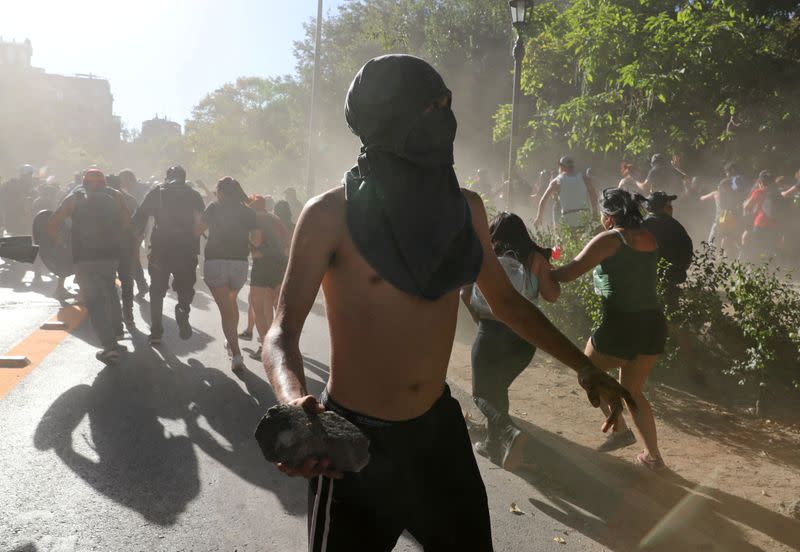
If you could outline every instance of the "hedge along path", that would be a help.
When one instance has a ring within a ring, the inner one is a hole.
[[[43,325],[61,322],[65,325],[58,329],[39,329],[35,331],[7,352],[4,356],[20,356],[27,357],[30,361],[27,366],[20,368],[7,368],[0,369],[0,399],[4,398],[11,390],[29,374],[85,319],[87,312],[85,307],[69,305],[61,308],[56,315]]]

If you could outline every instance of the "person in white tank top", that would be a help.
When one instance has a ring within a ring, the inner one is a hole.
[[[589,178],[575,172],[575,163],[570,157],[564,156],[559,161],[559,175],[551,181],[539,202],[537,215],[534,221],[534,226],[540,225],[547,201],[552,197],[557,198],[561,207],[560,211],[561,217],[560,223],[572,227],[578,226],[586,214],[591,210],[592,216],[597,217],[597,195]]]

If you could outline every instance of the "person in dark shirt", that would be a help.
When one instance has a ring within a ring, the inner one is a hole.
[[[39,187],[38,194],[32,205],[32,213],[34,216],[44,210],[55,211],[58,205],[59,197],[59,188],[53,183],[48,183]],[[65,301],[75,296],[65,288],[65,277],[60,275],[56,275],[56,287],[53,293],[53,297],[60,301]],[[37,257],[33,265],[34,273],[34,282],[41,282],[41,273],[45,268],[41,258]]]
[[[290,241],[294,231],[295,225],[292,221],[294,217],[289,203],[285,200],[281,200],[276,202],[272,211],[275,216],[281,221],[288,232]]]
[[[119,189],[131,196],[136,200],[136,206],[130,213],[135,213],[136,209],[143,200],[147,190],[137,179],[132,170],[125,169],[119,172]],[[139,243],[137,241],[133,261],[133,278],[137,287],[136,297],[139,299],[144,299],[149,291],[149,285],[145,277],[141,260]]]
[[[260,247],[250,246],[253,260],[250,283],[249,312],[258,328],[259,348],[251,354],[251,358],[261,359],[263,341],[273,321],[275,308],[288,261],[288,248],[292,237],[286,226],[287,222],[291,225],[291,215],[287,201],[280,200],[275,206],[275,212],[279,211],[278,206],[282,204],[286,206],[284,214],[287,218],[282,218],[266,210],[267,202],[263,196],[255,195],[249,199],[248,206],[256,212],[261,238]]]
[[[118,278],[120,282],[122,305],[122,321],[130,328],[134,327],[133,309],[135,264],[134,257],[138,255],[138,243],[132,226],[128,225],[125,235],[120,235],[121,252],[118,270]],[[107,177],[108,186],[119,193],[128,211],[131,215],[136,212],[138,205],[136,198],[122,189],[120,176],[110,173]],[[116,328],[118,334],[123,334],[123,327]]]
[[[128,349],[118,343],[119,335],[115,331],[122,326],[120,304],[115,281],[119,263],[121,246],[120,237],[129,231],[131,217],[120,194],[107,186],[104,174],[96,169],[89,169],[83,177],[82,185],[72,191],[64,200],[50,219],[47,231],[53,241],[57,244],[63,239],[60,229],[67,217],[72,220],[71,237],[72,251],[76,277],[86,304],[92,326],[102,346],[102,350],[95,357],[106,364],[113,364],[119,359],[120,353]]]
[[[679,195],[683,189],[680,175],[668,162],[666,158],[663,154],[658,153],[653,155],[651,162],[651,167],[644,184],[644,188],[652,192],[662,191],[668,194]]]
[[[203,227],[208,229],[208,240],[205,248],[204,279],[210,290],[220,311],[223,331],[232,361],[231,368],[235,373],[245,368],[239,345],[237,331],[239,315],[237,296],[247,279],[250,246],[259,247],[261,239],[256,213],[246,205],[248,198],[238,181],[230,177],[224,177],[217,184],[216,190],[217,200],[208,205],[203,216]]]
[[[137,241],[142,239],[149,218],[154,217],[155,223],[150,238],[150,253],[148,257],[148,270],[151,280],[150,293],[151,321],[150,344],[159,345],[163,334],[163,302],[172,275],[172,287],[179,299],[175,309],[175,317],[181,339],[188,339],[193,334],[189,319],[190,306],[194,296],[201,221],[205,206],[199,193],[186,184],[186,172],[181,166],[175,166],[168,169],[165,184],[156,186],[149,191],[135,213],[133,223],[136,230]]]
[[[297,196],[297,190],[293,187],[288,187],[284,192],[284,199],[289,203],[294,219],[295,223],[303,207],[303,205]]]
[[[667,314],[674,313],[678,309],[681,292],[680,284],[686,281],[687,273],[693,258],[693,243],[688,233],[680,222],[673,217],[672,201],[677,197],[656,191],[643,202],[648,213],[642,224],[656,237],[659,248],[659,257],[669,262],[664,276],[663,299]],[[680,365],[688,377],[698,383],[704,382],[704,377],[696,361],[695,347],[696,339],[681,325],[669,322],[667,326],[671,337],[676,340],[682,361]]]
[[[666,270],[665,279],[666,286],[664,299],[668,309],[672,310],[676,307],[680,284],[686,281],[687,273],[693,259],[693,243],[688,233],[681,223],[672,216],[673,212],[672,202],[678,197],[657,191],[651,194],[644,203],[648,213],[643,222],[644,227],[648,229],[656,238],[659,248],[659,256],[667,261],[669,265]]]

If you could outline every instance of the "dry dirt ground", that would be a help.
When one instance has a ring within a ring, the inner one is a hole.
[[[740,415],[658,382],[650,385],[647,393],[656,413],[661,451],[670,470],[655,475],[633,465],[633,457],[641,448],[637,445],[607,455],[592,451],[603,440],[601,413],[590,406],[573,373],[543,353],[537,352],[533,362],[510,388],[511,413],[532,436],[537,469],[522,478],[549,498],[551,505],[532,503],[613,550],[662,550],[777,551],[800,550],[800,523],[790,512],[800,498],[800,428]],[[451,360],[449,378],[470,416],[481,418],[468,395],[471,391],[470,331],[461,327]]]

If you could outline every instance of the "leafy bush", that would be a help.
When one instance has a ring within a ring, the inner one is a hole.
[[[800,386],[800,291],[795,287],[789,274],[774,266],[771,262],[757,265],[724,258],[714,246],[704,243],[702,248],[697,252],[681,297],[675,310],[667,314],[673,322],[689,330],[717,353],[721,360],[721,370],[727,375],[738,378],[740,385],[751,384],[763,388],[771,384]]]
[[[595,293],[592,274],[588,273],[571,283],[562,285],[562,291],[559,299],[555,304],[541,303],[542,310],[555,325],[582,347],[596,327],[600,324],[602,316],[600,297]],[[550,247],[557,245],[561,248],[560,261],[552,261],[555,267],[573,259],[596,234],[596,225],[587,217],[583,224],[575,229],[564,227],[559,237],[548,231],[539,231],[534,233],[533,237],[541,246]]]

